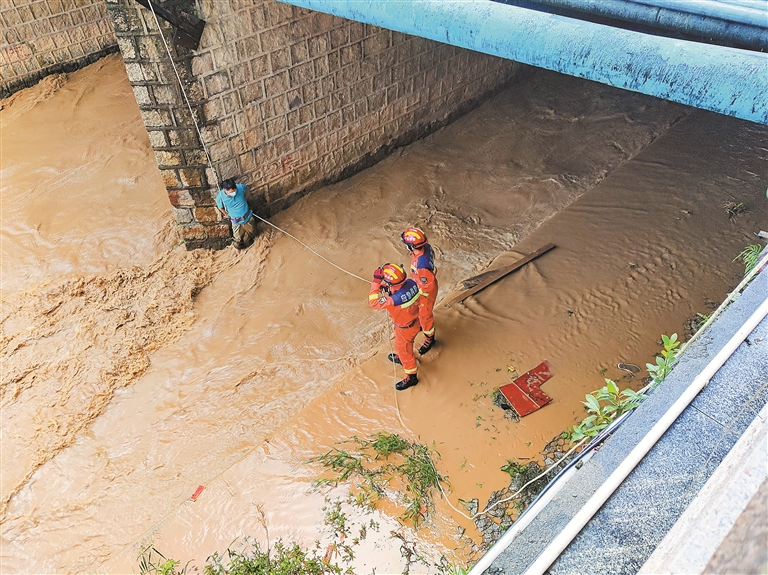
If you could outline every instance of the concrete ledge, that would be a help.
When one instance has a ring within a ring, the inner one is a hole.
[[[659,573],[686,574],[702,573],[711,558],[768,475],[768,405],[765,405],[698,495],[675,524],[639,572],[644,575],[651,575]]]
[[[768,319],[764,319],[732,356],[579,535],[550,568],[550,573],[634,574],[641,568],[768,400]],[[689,347],[664,383],[655,391],[563,489],[526,530],[519,535],[488,571],[492,573],[522,573],[569,521],[678,397],[764,300],[768,291],[768,273],[762,272],[695,343]]]

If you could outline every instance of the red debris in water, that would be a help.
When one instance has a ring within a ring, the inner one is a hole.
[[[193,494],[190,498],[192,501],[196,501],[201,494],[205,488],[203,485],[199,485],[195,492]]]
[[[516,379],[511,383],[500,387],[499,390],[509,402],[515,410],[521,417],[529,414],[539,409],[553,400],[540,390],[540,386],[552,377],[552,373],[549,365],[546,361]]]

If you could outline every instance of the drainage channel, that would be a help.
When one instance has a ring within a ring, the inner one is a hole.
[[[768,251],[764,251],[762,258],[753,269],[713,314],[708,323],[713,331],[718,329],[716,318],[729,308],[753,280],[758,279],[752,289],[753,297],[757,295],[756,307],[724,345],[698,372],[678,397],[664,412],[615,468],[601,485],[595,489],[591,496],[549,542],[533,561],[523,570],[529,574],[542,574],[557,560],[570,544],[672,426],[745,341],[750,345],[748,338],[768,314],[768,300],[765,274],[758,278],[768,263]],[[479,575],[496,564],[498,560],[556,497],[582,466],[594,456],[595,450],[625,422],[630,413],[625,413],[615,421],[598,436],[570,463],[551,481],[514,524],[480,560],[470,571],[470,575]],[[684,347],[689,348],[694,339],[698,339],[703,330]],[[711,341],[699,346],[706,347]],[[703,338],[711,340],[710,334]]]

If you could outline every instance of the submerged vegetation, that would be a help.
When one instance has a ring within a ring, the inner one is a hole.
[[[347,480],[353,487],[347,503],[372,510],[380,499],[388,497],[406,507],[399,519],[418,527],[434,508],[433,497],[446,478],[437,471],[433,459],[435,451],[424,445],[408,441],[396,434],[380,432],[363,439],[353,437],[310,461],[321,463],[331,476],[315,481],[316,486],[334,486]],[[144,549],[139,559],[140,575],[184,575],[201,572],[205,575],[351,575],[357,548],[371,531],[379,531],[379,524],[373,520],[362,523],[350,521],[343,509],[343,501],[327,499],[324,510],[324,524],[330,541],[322,545],[319,540],[309,549],[304,549],[298,543],[279,540],[271,544],[265,516],[259,505],[260,521],[266,533],[266,545],[250,537],[236,541],[225,552],[212,554],[201,569],[189,563],[182,567],[179,561],[167,558],[151,544]],[[400,533],[392,531],[390,536],[400,540],[400,553],[405,561],[404,573],[408,573],[413,563],[431,564],[416,550],[416,543]],[[434,566],[439,574],[458,575],[466,571],[443,557]]]
[[[437,471],[432,456],[437,452],[422,444],[409,442],[396,434],[380,432],[363,439],[354,437],[340,443],[330,451],[311,460],[323,465],[332,476],[316,480],[316,486],[335,486],[342,482],[348,481],[352,483],[351,503],[363,507],[374,508],[380,499],[390,494],[406,508],[400,517],[401,521],[408,522],[417,528],[433,509],[435,493],[440,491],[440,482],[447,483],[447,479]]]
[[[285,544],[280,539],[272,547],[262,548],[258,541],[245,537],[240,549],[228,548],[222,555],[217,552],[208,558],[203,570],[204,575],[338,575],[352,572],[319,557],[317,549],[310,551],[304,550],[296,543]],[[141,555],[139,568],[141,575],[186,575],[190,573],[199,573],[198,569],[189,565],[179,569],[180,561],[168,559],[152,546]]]
[[[746,211],[746,208],[743,203],[737,203],[733,201],[727,201],[722,204],[724,209],[728,215],[729,219],[734,219],[738,215]]]
[[[246,537],[235,542],[223,553],[215,552],[208,557],[202,571],[204,575],[350,575],[354,572],[349,565],[355,557],[355,549],[366,537],[369,531],[379,531],[379,524],[373,521],[356,526],[357,534],[353,534],[353,528],[339,502],[327,500],[324,510],[324,524],[330,535],[330,540],[322,556],[320,540],[315,542],[314,548],[307,550],[295,542],[287,543],[280,539],[270,546],[269,531],[263,509],[259,505],[260,521],[265,531],[266,543],[263,547],[257,539]],[[179,561],[167,558],[151,544],[143,550],[139,559],[139,571],[141,575],[184,575],[201,572],[198,568],[187,563],[182,569]]]

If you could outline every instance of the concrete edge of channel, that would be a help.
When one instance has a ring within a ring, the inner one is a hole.
[[[649,458],[668,458],[663,449],[654,448],[550,568],[551,573],[578,572],[578,561],[573,556],[591,555],[590,571],[594,573],[636,572],[643,565],[711,475],[768,400],[768,354],[753,353],[749,336],[678,420],[687,417],[713,420],[728,438],[725,442],[722,436],[703,448],[712,450],[703,463],[704,470],[697,469],[685,493],[665,493],[673,488],[660,477],[648,481],[633,495],[631,481],[641,468]],[[530,524],[500,555],[486,573],[522,574],[580,509],[704,368],[762,303],[768,293],[768,270],[763,269],[737,298],[731,303],[702,335],[686,349],[668,377],[605,443],[591,460],[587,462]],[[666,449],[674,442],[684,451],[698,442],[696,421],[680,425],[676,422],[659,442],[666,440]],[[665,515],[660,522],[650,514],[635,515],[635,510],[610,502],[622,499],[643,498],[640,506],[665,506]],[[629,542],[611,524],[610,513],[617,514],[616,507],[625,508],[625,532],[646,531]],[[755,337],[756,333],[768,335],[768,317],[750,335],[764,347],[768,337]],[[739,383],[716,381],[729,365]],[[734,419],[717,421],[717,405],[724,405]],[[628,562],[634,567],[626,569],[628,554],[635,554]],[[750,404],[750,410],[739,409],[745,402]],[[674,500],[673,506],[663,499]],[[680,511],[670,513],[672,507]],[[602,547],[589,549],[598,544]]]
[[[739,517],[757,492],[768,475],[768,406],[766,404],[704,486],[640,570],[638,575],[651,575],[657,573],[681,574],[702,573],[715,552],[731,530]]]

